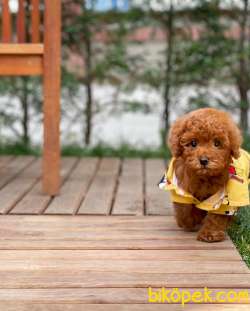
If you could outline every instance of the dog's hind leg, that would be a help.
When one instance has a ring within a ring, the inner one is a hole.
[[[197,231],[199,228],[199,226],[202,222],[207,213],[205,211],[198,209],[192,204],[173,203],[175,212],[176,222],[177,220],[177,225],[182,228],[186,231]]]

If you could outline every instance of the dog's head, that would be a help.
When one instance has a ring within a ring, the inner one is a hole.
[[[189,113],[178,119],[173,125],[170,130],[168,140],[168,144],[173,156],[177,158],[181,157],[184,160],[185,164],[194,174],[199,175],[216,176],[220,174],[227,168],[233,158],[239,158],[239,151],[242,141],[241,132],[228,114],[219,110],[210,108],[204,108]]]

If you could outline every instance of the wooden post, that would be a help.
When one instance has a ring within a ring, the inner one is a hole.
[[[53,195],[58,194],[60,185],[60,132],[59,128],[60,118],[60,73],[61,51],[61,1],[55,0],[45,0],[45,20],[44,43],[44,121],[44,141],[43,164],[43,190],[46,194]]]

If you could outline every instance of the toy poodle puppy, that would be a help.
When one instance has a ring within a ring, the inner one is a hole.
[[[159,185],[163,189],[170,191],[171,199],[174,206],[176,219],[178,226],[188,231],[193,231],[198,230],[197,240],[211,242],[221,241],[225,239],[225,232],[231,221],[233,216],[237,211],[239,207],[249,205],[249,194],[248,189],[250,165],[250,157],[248,153],[240,148],[242,141],[241,132],[228,114],[222,111],[210,108],[204,108],[189,113],[178,119],[173,125],[169,132],[168,143],[170,149],[173,157],[165,174]]]

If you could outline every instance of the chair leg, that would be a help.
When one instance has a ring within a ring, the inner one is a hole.
[[[48,70],[48,73],[45,69],[44,76],[44,105],[43,109],[44,117],[44,136],[43,159],[43,192],[50,195],[55,195],[59,193],[60,183],[60,116],[60,88],[57,80],[56,75],[51,75],[49,71],[54,71],[52,70]]]
[[[44,104],[44,138],[43,161],[43,181],[42,179],[43,187],[43,192],[50,195],[56,195],[59,193],[60,183],[60,159],[59,124],[59,101],[53,100],[53,103],[45,97]]]
[[[56,87],[54,79],[50,79],[50,75],[47,75],[45,70],[44,77],[44,110],[43,108],[44,115],[44,136],[43,159],[43,192],[50,195],[55,195],[59,193],[60,183],[60,128],[59,130],[60,122],[60,94]]]
[[[60,131],[59,127],[60,123],[60,73],[61,51],[61,1],[57,1],[45,0],[45,20],[44,43],[44,121],[44,143],[43,166],[43,190],[46,194],[53,195],[58,194],[60,186]]]

